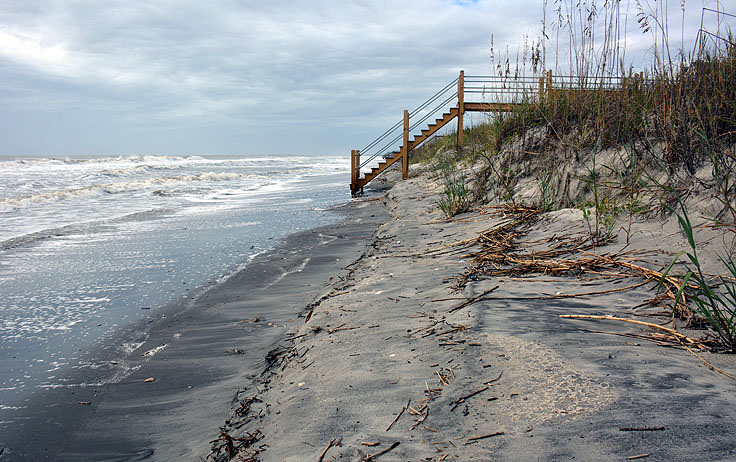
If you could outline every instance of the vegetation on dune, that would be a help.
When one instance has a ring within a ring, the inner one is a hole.
[[[564,207],[579,207],[583,212],[593,247],[607,243],[619,232],[622,219],[628,242],[634,217],[676,214],[690,246],[686,273],[679,276],[683,287],[673,308],[687,298],[697,314],[707,321],[724,349],[736,351],[736,268],[731,247],[724,248],[722,261],[730,275],[720,277],[717,284],[703,272],[685,205],[688,197],[698,188],[716,199],[718,206],[709,218],[710,226],[722,229],[726,235],[736,235],[736,43],[732,34],[702,34],[692,54],[670,52],[663,2],[637,2],[637,20],[642,32],[652,36],[654,58],[651,68],[638,73],[622,68],[620,2],[605,2],[601,7],[593,0],[555,2],[557,17],[552,28],[559,46],[560,34],[566,34],[569,45],[568,67],[572,73],[568,88],[557,86],[537,98],[529,98],[511,112],[495,114],[464,133],[464,148],[457,149],[455,133],[435,139],[413,153],[412,162],[427,162],[445,189],[438,205],[449,218],[475,204],[490,202],[533,206],[546,211]],[[526,74],[540,75],[545,61],[541,41],[532,44],[514,61],[507,57],[494,66],[499,76],[511,81]],[[461,174],[471,166],[472,175]],[[547,35],[547,24],[543,24],[543,34]]]

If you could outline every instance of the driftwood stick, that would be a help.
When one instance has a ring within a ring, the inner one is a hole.
[[[489,386],[484,386],[484,387],[469,394],[465,396],[460,397],[459,400],[463,401],[480,393],[489,389]]]
[[[609,320],[625,322],[641,325],[666,332],[693,344],[698,342],[673,329],[656,324],[632,319],[603,315],[605,316],[589,315],[559,315],[560,318],[590,319]]]
[[[325,449],[323,451],[319,457],[318,462],[322,462],[324,458],[324,457],[330,448],[332,447],[336,440],[334,437],[329,443]]]
[[[499,288],[499,286],[496,286],[491,289],[486,291],[479,295],[471,298],[467,300],[461,304],[456,306],[449,310],[450,313],[454,312],[465,307],[470,305],[480,300],[487,295]]]
[[[406,411],[409,406],[411,400],[410,399],[407,403],[401,410],[388,427],[387,426],[386,432],[388,432],[405,411]]]
[[[489,381],[485,382],[485,384],[490,384],[499,381],[502,376],[503,372],[504,371],[501,371],[498,377]]]
[[[450,411],[454,411],[459,405],[463,403],[468,399],[480,393],[489,389],[491,384],[498,381],[502,376],[503,372],[502,370],[497,378],[484,382],[485,386],[467,395],[458,397],[456,400],[451,403],[452,405]]]
[[[338,331],[343,331],[352,330],[360,328],[361,327],[356,326],[354,327],[340,327],[332,329],[327,332],[330,334],[332,334]]]
[[[482,435],[469,438],[465,444],[469,444],[476,441],[487,438],[506,434],[502,431],[498,431],[500,432],[495,432],[490,434]]]
[[[619,428],[619,431],[664,431],[666,427],[662,426],[658,426],[660,427],[623,427]]]
[[[364,460],[365,462],[370,461],[382,455],[387,453],[392,450],[400,444],[400,443],[401,442],[397,441],[393,443],[392,443],[389,447],[377,453],[372,455],[368,455]]]

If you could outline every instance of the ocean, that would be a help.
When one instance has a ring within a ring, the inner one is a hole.
[[[245,267],[255,256],[270,249],[288,234],[330,223],[338,218],[329,208],[349,200],[349,157],[311,156],[216,157],[212,156],[122,156],[118,157],[0,159],[0,343],[0,426],[12,425],[12,410],[23,409],[34,394],[47,388],[79,385],[66,383],[64,377],[70,369],[102,367],[87,356],[96,345],[118,340],[120,351],[133,351],[145,338],[118,339],[127,325],[160,318],[163,308],[188,298],[195,298]]]

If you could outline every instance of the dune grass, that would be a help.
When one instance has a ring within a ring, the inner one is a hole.
[[[671,179],[678,173],[691,176],[706,164],[712,166],[712,193],[722,205],[722,211],[711,218],[712,226],[736,235],[736,39],[729,33],[709,41],[700,40],[692,53],[671,52],[666,25],[668,19],[660,2],[636,1],[637,21],[643,33],[652,37],[654,55],[651,67],[639,73],[622,67],[620,2],[572,1],[555,2],[557,17],[553,24],[543,23],[543,34],[553,31],[559,46],[560,35],[567,34],[568,51],[567,66],[572,75],[571,86],[586,87],[585,92],[556,87],[539,98],[516,101],[522,104],[512,112],[491,115],[486,122],[465,131],[465,148],[455,151],[456,133],[437,138],[413,154],[413,161],[435,161],[437,174],[446,187],[438,205],[448,217],[467,209],[472,199],[514,203],[520,179],[534,177],[540,188],[535,206],[545,210],[573,206],[583,209],[593,245],[609,241],[622,214],[628,215],[627,241],[634,215],[676,213],[689,245],[687,271],[681,279],[697,289],[687,289],[682,293],[708,323],[725,351],[736,349],[736,265],[728,248],[720,258],[728,273],[715,283],[703,274],[691,225],[682,198],[684,186]],[[499,76],[511,80],[523,75],[541,75],[546,59],[537,40],[515,59],[491,59]],[[573,178],[588,191],[587,199],[577,202],[569,194],[570,174],[563,174],[563,166],[584,163],[584,173]],[[473,179],[452,170],[462,163],[483,163]],[[611,149],[621,152],[614,164],[598,165],[597,155]],[[619,77],[620,85],[604,85],[605,77]],[[452,150],[455,164],[446,162],[448,152]],[[558,53],[554,62],[564,59]],[[475,185],[472,192],[467,183]]]

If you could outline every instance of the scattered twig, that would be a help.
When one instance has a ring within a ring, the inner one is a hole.
[[[442,375],[441,375],[439,371],[435,371],[435,372],[439,378],[441,383],[445,385],[446,386],[450,385],[448,384],[450,383],[446,382]]]
[[[340,327],[329,330],[328,331],[329,334],[332,334],[338,331],[343,331],[352,330],[360,328],[361,327],[356,326],[354,327]]]
[[[324,457],[330,448],[332,447],[336,440],[334,437],[329,443],[325,449],[323,451],[319,457],[318,462],[322,462],[324,458]]]
[[[454,401],[450,411],[454,411],[455,408],[466,400],[480,393],[489,389],[490,387],[488,384],[480,389],[473,392],[467,395],[459,397]]]
[[[632,319],[604,315],[600,316],[594,315],[559,315],[560,318],[590,319],[607,320],[626,322],[641,325],[666,332],[678,338],[680,338],[692,344],[698,344],[698,342],[673,329],[656,324]]]
[[[695,352],[682,342],[682,341],[678,336],[678,340],[683,347],[694,356],[705,364],[711,369],[733,380],[736,380],[736,376],[734,376],[714,366]]]
[[[485,384],[490,384],[499,381],[502,376],[503,372],[504,371],[501,371],[496,379],[493,379],[489,381],[485,382]]]
[[[307,336],[309,334],[300,334],[302,335],[297,335],[290,337],[285,338],[286,341],[292,341],[297,339],[300,338]]]
[[[407,410],[411,401],[410,399],[404,407],[403,406],[399,413],[390,424],[387,428],[386,431],[387,433],[406,410]]]
[[[632,431],[636,432],[641,431],[664,431],[666,428],[663,426],[660,426],[656,427],[623,427],[619,428],[619,431]]]
[[[496,436],[504,435],[505,433],[502,431],[498,431],[500,432],[496,432],[489,434],[478,436],[468,438],[468,439],[465,444],[467,445],[479,440]]]
[[[499,288],[499,286],[496,286],[491,289],[486,291],[479,295],[471,298],[467,300],[461,304],[454,307],[449,310],[450,314],[451,313],[463,308],[481,300],[484,297]]]
[[[392,450],[400,444],[400,443],[401,442],[397,441],[393,443],[389,446],[389,447],[375,454],[366,456],[363,460],[363,461],[367,462],[372,460],[382,455],[387,453]]]

